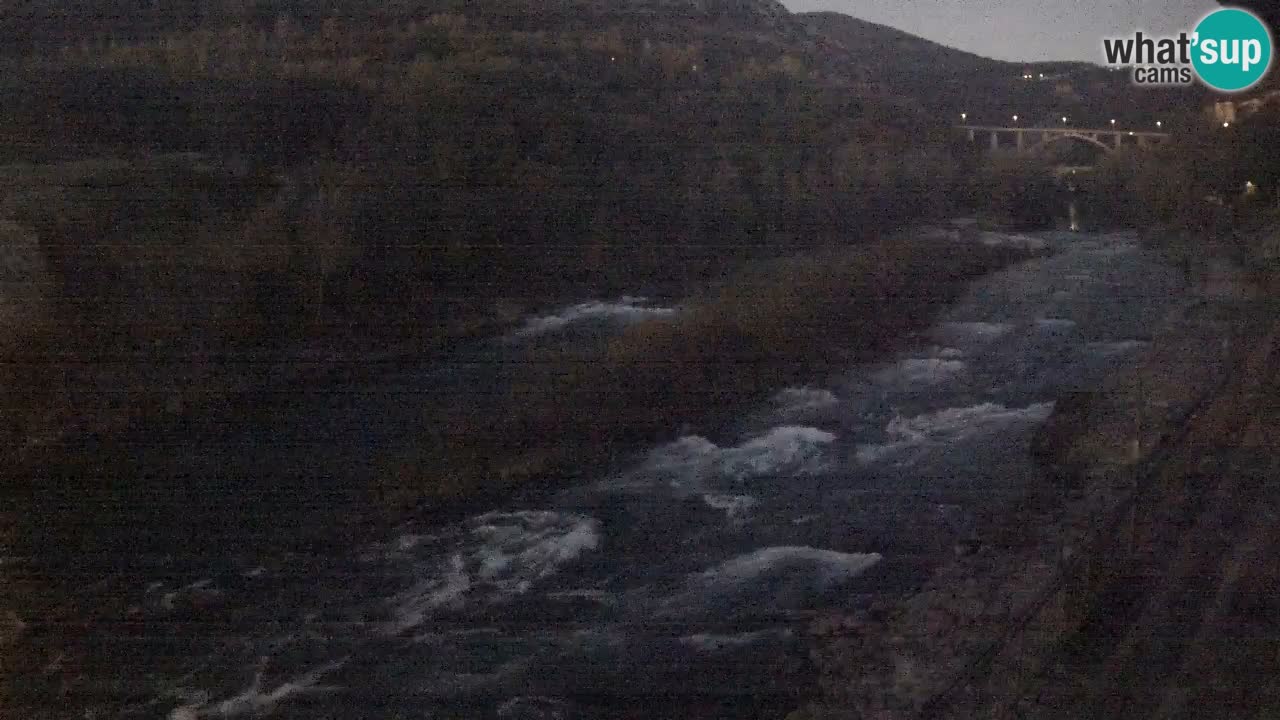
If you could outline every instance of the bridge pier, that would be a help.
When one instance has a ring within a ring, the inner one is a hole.
[[[999,150],[999,135],[997,131],[992,131],[990,137],[990,145],[992,150]]]

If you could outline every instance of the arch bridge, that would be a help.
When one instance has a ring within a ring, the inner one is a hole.
[[[1053,143],[1068,140],[1074,140],[1096,145],[1108,154],[1128,144],[1143,148],[1166,140],[1170,135],[1164,132],[1140,131],[1109,129],[1092,129],[1068,127],[1051,127],[1047,128],[962,125],[957,128],[966,132],[969,140],[974,143],[980,135],[988,136],[991,149],[999,149],[1003,138],[1009,139],[1018,153],[1033,154]]]

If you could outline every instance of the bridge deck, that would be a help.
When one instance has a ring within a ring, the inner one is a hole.
[[[1168,138],[1170,134],[1166,132],[1104,128],[1042,127],[958,125],[957,129],[987,132],[1019,132],[1065,134],[1096,134]]]

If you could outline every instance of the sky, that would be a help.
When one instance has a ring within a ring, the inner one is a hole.
[[[1148,34],[1171,35],[1183,30],[1190,31],[1204,14],[1221,6],[1212,0],[781,0],[792,12],[828,10],[895,27],[939,43],[997,59],[1019,61],[1074,60],[1102,63],[1102,38],[1131,36],[1138,29]]]

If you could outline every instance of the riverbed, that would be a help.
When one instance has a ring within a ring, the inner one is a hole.
[[[635,297],[585,302],[528,319],[521,329],[430,367],[401,369],[370,381],[294,397],[237,426],[186,425],[77,450],[76,461],[48,468],[39,496],[14,505],[0,562],[11,606],[27,625],[14,646],[22,655],[9,697],[23,717],[170,717],[487,717],[508,718],[779,717],[810,689],[803,629],[815,615],[908,592],[959,546],[974,543],[981,518],[1010,509],[1045,477],[1028,455],[1028,439],[1063,394],[1090,387],[1131,357],[1182,291],[1180,278],[1126,236],[1062,232],[988,240],[1045,243],[1056,252],[986,277],[894,357],[777,391],[771,401],[706,435],[688,434],[619,460],[613,470],[548,491],[528,492],[465,516],[416,521],[376,535],[298,505],[349,502],[349,489],[366,484],[380,454],[418,433],[433,407],[483,403],[506,366],[540,345],[594,342],[621,326],[681,309]]]

